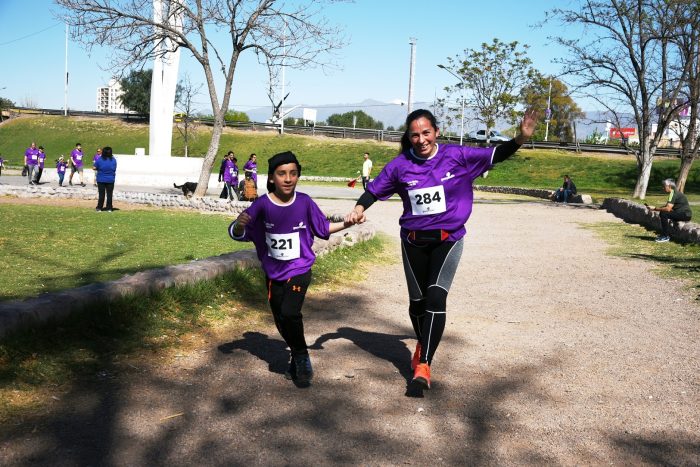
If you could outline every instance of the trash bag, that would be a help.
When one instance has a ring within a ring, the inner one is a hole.
[[[24,165],[21,175],[24,177],[26,177],[28,174],[28,166],[26,165]]]

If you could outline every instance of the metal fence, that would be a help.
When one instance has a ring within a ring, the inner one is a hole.
[[[284,125],[284,132],[292,134],[348,139],[368,139],[389,142],[400,142],[403,132],[395,131],[339,127],[318,125],[314,126]],[[597,152],[613,154],[634,154],[634,147],[626,148],[620,145],[589,144],[570,142],[557,142],[529,141],[524,146],[535,149],[555,149],[579,152]],[[148,115],[109,113],[69,110],[69,116],[80,116],[118,118],[129,121],[138,122],[148,122]],[[234,122],[228,121],[224,123],[228,127],[252,131],[273,131],[280,132],[282,127],[278,124],[257,122]],[[32,109],[16,107],[5,111],[11,115],[33,114],[48,115],[64,115],[64,110],[48,109]],[[680,157],[680,148],[657,148],[655,155],[669,157]],[[459,143],[459,136],[441,135],[438,141],[444,143]],[[213,119],[197,117],[192,119],[193,122],[210,126],[213,125]],[[484,141],[464,137],[464,142],[471,145],[483,145]],[[496,145],[501,143],[491,143]]]

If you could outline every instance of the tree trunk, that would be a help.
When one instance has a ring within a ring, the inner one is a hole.
[[[651,146],[650,138],[646,136],[642,138],[640,149],[639,162],[638,164],[639,170],[637,182],[635,188],[633,197],[643,200],[645,199],[652,166],[653,157],[650,146]]]
[[[684,155],[681,160],[681,165],[678,178],[676,184],[679,191],[684,192],[684,188],[690,171],[694,160],[691,153],[691,155]]]
[[[206,155],[203,160],[197,188],[194,194],[197,197],[205,197],[212,169],[220,143],[220,138],[223,132],[223,112],[219,111],[215,117],[210,144]]]

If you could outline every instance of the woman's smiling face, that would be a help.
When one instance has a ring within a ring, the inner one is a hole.
[[[430,157],[434,154],[436,147],[436,141],[439,134],[439,130],[433,127],[429,119],[421,117],[410,123],[408,135],[415,155],[426,158]]]

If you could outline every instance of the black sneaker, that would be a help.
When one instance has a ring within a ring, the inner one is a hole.
[[[285,373],[285,378],[289,380],[295,380],[297,375],[296,364],[295,360],[293,356],[292,357],[291,355],[289,364],[287,369]]]
[[[295,358],[296,370],[296,382],[300,384],[309,384],[313,377],[313,371],[309,355],[305,354],[306,355],[300,355]]]
[[[102,209],[98,207],[98,208],[95,209],[96,212],[102,212],[103,209]]]

